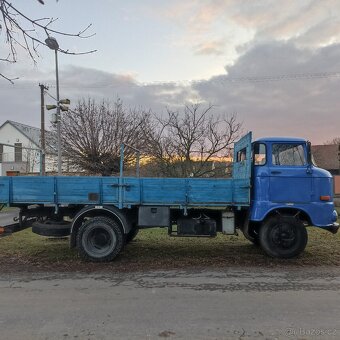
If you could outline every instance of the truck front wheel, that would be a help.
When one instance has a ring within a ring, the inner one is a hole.
[[[269,256],[279,258],[292,258],[298,256],[305,248],[307,243],[308,237],[306,229],[302,222],[291,216],[277,216],[269,218],[260,229],[259,238],[260,244],[263,249]]]
[[[94,217],[84,223],[80,228],[77,237],[77,245],[80,256],[86,261],[100,262],[111,261],[118,255],[123,248],[124,242],[124,237],[122,229],[117,222],[112,219],[104,217]]]

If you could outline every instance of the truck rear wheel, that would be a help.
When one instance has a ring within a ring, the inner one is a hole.
[[[260,244],[263,249],[269,256],[279,258],[292,258],[298,256],[305,248],[307,243],[308,237],[306,229],[302,222],[291,216],[276,216],[268,219],[260,229],[259,238]]]
[[[79,254],[84,260],[96,262],[112,261],[120,252],[123,248],[124,242],[124,235],[121,227],[115,220],[104,217],[94,217],[83,224],[80,228],[77,237],[77,243]]]

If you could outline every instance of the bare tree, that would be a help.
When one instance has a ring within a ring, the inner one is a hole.
[[[216,175],[218,166],[222,162],[218,162],[219,159],[223,160],[230,152],[230,146],[239,136],[242,124],[238,122],[235,114],[231,115],[214,115],[212,111],[213,105],[204,106],[199,104],[185,105],[183,112],[176,112],[168,109],[166,118],[156,118],[152,131],[146,131],[146,138],[150,156],[152,161],[156,164],[160,175],[175,177],[193,177],[212,176]]]
[[[5,37],[5,41],[7,52],[4,47],[1,49],[0,62],[7,63],[15,63],[17,60],[17,48],[23,49],[34,63],[36,63],[36,59],[39,55],[38,48],[39,45],[47,46],[43,37],[47,37],[51,35],[83,38],[87,38],[94,35],[88,35],[87,32],[91,26],[91,24],[85,28],[76,33],[71,33],[53,29],[52,24],[58,19],[54,18],[31,18],[21,11],[11,3],[5,0],[0,0],[0,36],[2,33]],[[71,54],[75,55],[84,54],[95,52],[95,50],[77,53],[59,48],[58,51],[65,54]],[[19,78],[11,78],[0,72],[0,77],[1,77],[13,83],[14,80]],[[43,0],[37,0],[39,3],[44,4]]]
[[[98,104],[92,99],[80,101],[75,110],[64,115],[61,123],[61,127],[63,150],[63,156],[68,159],[72,167],[84,170],[90,174],[94,174],[109,175],[119,171],[120,149],[121,143],[126,143],[138,149],[143,149],[145,145],[144,140],[144,130],[148,130],[150,113],[141,109],[126,109],[119,98],[112,104],[105,102]],[[125,151],[125,165],[131,164],[135,157],[135,152],[128,148]]]
[[[26,174],[33,173],[35,169],[36,165],[38,165],[40,162],[40,156],[39,151],[33,143],[30,142],[24,150],[23,160],[25,164],[25,170]]]
[[[340,145],[340,137],[336,137],[332,139],[325,142],[324,144],[327,145],[332,145],[336,144]]]

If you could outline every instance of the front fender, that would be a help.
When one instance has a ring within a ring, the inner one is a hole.
[[[335,222],[336,218],[334,218],[334,202],[321,202],[299,203],[276,203],[265,201],[252,202],[250,221],[261,222],[266,219],[267,216],[276,211],[294,211],[303,213],[305,217],[310,224],[311,225],[319,227],[323,227],[331,225]]]

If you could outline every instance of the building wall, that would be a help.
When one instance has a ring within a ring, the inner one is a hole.
[[[15,148],[7,146],[3,146],[2,164],[1,171],[1,175],[6,175],[6,171],[34,172],[40,172],[40,158],[39,151],[22,149],[22,162],[15,162]],[[13,145],[16,143],[21,143],[23,147],[37,148],[38,146],[33,143],[24,135],[14,127],[10,124],[5,124],[0,131],[0,143],[3,143]]]
[[[339,175],[335,175],[337,176],[334,176],[334,194],[336,195],[340,195],[340,177]]]

